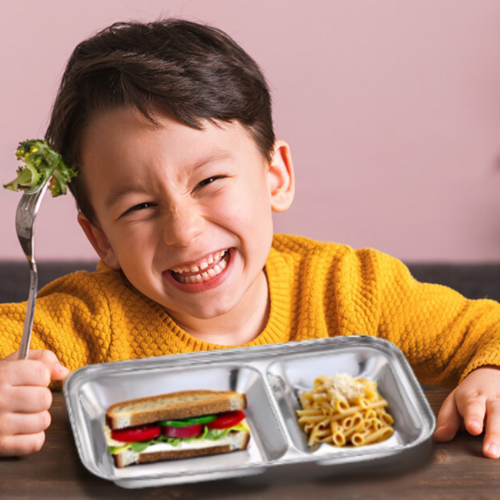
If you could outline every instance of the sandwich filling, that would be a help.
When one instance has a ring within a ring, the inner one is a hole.
[[[105,431],[110,454],[114,455],[129,450],[139,454],[151,451],[160,451],[201,448],[224,445],[234,432],[250,431],[243,411],[237,410],[213,415],[206,415],[198,417],[179,420],[171,420],[161,421],[150,424],[116,430],[111,430],[106,424]]]

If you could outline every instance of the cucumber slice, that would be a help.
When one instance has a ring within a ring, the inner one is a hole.
[[[216,415],[203,415],[205,416],[195,417],[179,420],[168,420],[160,421],[159,424],[163,426],[176,427],[180,428],[184,427],[188,427],[193,425],[204,424],[212,422],[216,420]]]

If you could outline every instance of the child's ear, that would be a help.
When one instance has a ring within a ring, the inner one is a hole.
[[[99,256],[108,267],[117,270],[122,269],[115,254],[103,230],[94,225],[80,212],[78,214],[78,221],[88,239]]]
[[[274,145],[274,150],[272,160],[267,173],[270,185],[271,207],[274,212],[283,212],[289,208],[293,200],[295,189],[295,182],[292,159],[289,145],[284,140],[277,140]]]

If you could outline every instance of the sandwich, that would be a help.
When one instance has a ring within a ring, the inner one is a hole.
[[[231,391],[191,390],[137,399],[111,405],[106,414],[105,432],[108,446],[116,467],[121,468],[134,464],[148,463],[163,460],[180,459],[225,453],[246,449],[250,438],[250,430],[245,418],[244,410],[247,406],[246,395]]]

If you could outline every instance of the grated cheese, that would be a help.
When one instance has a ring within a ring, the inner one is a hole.
[[[326,392],[335,394],[348,400],[352,400],[364,393],[364,385],[351,376],[344,374],[338,374],[332,377],[323,376],[318,377],[317,381],[320,387]]]

